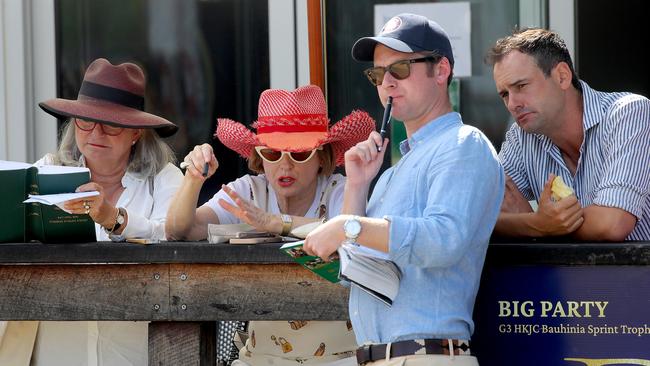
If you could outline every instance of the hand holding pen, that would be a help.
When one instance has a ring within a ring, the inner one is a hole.
[[[183,160],[180,164],[180,169],[187,169],[193,166],[192,175],[198,177],[198,174],[205,178],[214,173],[218,167],[218,162],[213,152],[212,147],[208,144],[203,144],[194,147],[194,148]]]
[[[205,162],[204,165],[203,169],[202,174],[203,177],[207,177],[209,169],[209,163]],[[190,164],[184,161],[180,163],[180,168],[183,169],[187,169],[190,165]]]
[[[385,110],[383,115],[382,122],[380,130],[380,135],[382,139],[382,143],[383,142],[386,134],[386,129],[389,122],[391,116],[392,102],[392,96],[389,96],[386,103]],[[381,153],[381,145],[380,145],[378,146],[377,147],[377,151]]]

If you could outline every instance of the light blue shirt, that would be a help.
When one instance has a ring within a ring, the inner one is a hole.
[[[504,174],[493,147],[484,134],[474,127],[463,125],[459,113],[448,113],[428,123],[400,145],[403,156],[397,164],[383,173],[375,187],[367,207],[367,217],[385,217],[390,223],[389,256],[403,272],[399,292],[392,306],[389,307],[352,285],[349,309],[358,343],[383,343],[409,339],[438,338],[469,339],[473,331],[472,312],[490,235],[495,225],[504,193]]]
[[[581,81],[583,101],[583,119],[584,139],[580,149],[580,157],[578,161],[575,176],[571,174],[558,147],[545,135],[527,133],[515,124],[509,129],[499,155],[506,172],[527,200],[538,200],[550,173],[561,176],[566,184],[573,188],[582,207],[594,204],[599,206],[620,208],[634,215],[638,220],[634,229],[626,240],[650,240],[650,100],[640,95],[628,93],[608,93],[596,91]]]

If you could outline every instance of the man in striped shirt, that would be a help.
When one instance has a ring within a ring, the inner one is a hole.
[[[497,41],[486,57],[486,61],[493,66],[493,74],[497,90],[507,108],[516,121],[507,133],[499,155],[508,177],[504,201],[495,230],[496,235],[518,237],[532,237],[570,235],[575,239],[601,241],[650,240],[650,101],[645,97],[629,93],[607,93],[594,90],[576,76],[568,50],[563,40],[555,33],[544,29],[525,29]],[[555,202],[551,197],[551,182],[556,174],[575,190],[576,194]],[[538,209],[534,213],[528,200],[538,200]]]

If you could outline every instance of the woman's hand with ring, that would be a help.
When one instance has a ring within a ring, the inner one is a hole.
[[[106,201],[102,186],[94,182],[90,182],[80,186],[76,190],[77,192],[98,191],[100,195],[73,200],[66,201],[64,204],[64,209],[74,214],[86,214],[90,216],[93,221],[104,227],[112,227],[114,223],[117,209]]]
[[[186,168],[186,176],[187,176],[204,181],[215,173],[219,165],[218,161],[213,152],[212,146],[208,144],[196,145],[193,150],[186,156],[181,164],[181,168]],[[206,162],[208,165],[208,170],[206,176],[203,175]]]
[[[90,202],[88,200],[84,200],[83,202],[83,206],[85,210],[84,212],[85,214],[89,214],[90,210]]]

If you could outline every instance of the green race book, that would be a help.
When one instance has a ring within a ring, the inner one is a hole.
[[[4,185],[0,191],[0,242],[27,242],[35,240],[46,243],[77,242],[92,242],[96,241],[94,221],[87,215],[78,215],[68,214],[55,205],[46,205],[38,203],[22,203],[31,195],[43,195],[74,192],[77,187],[90,181],[90,171],[86,168],[55,166],[48,166],[36,167],[25,163],[0,160],[0,181]]]
[[[320,257],[309,255],[302,250],[302,247],[305,241],[298,241],[285,244],[280,248],[280,250],[294,259],[295,261],[314,273],[330,282],[335,283],[339,283],[339,272],[340,264],[339,260],[334,260],[327,262],[323,261]]]

